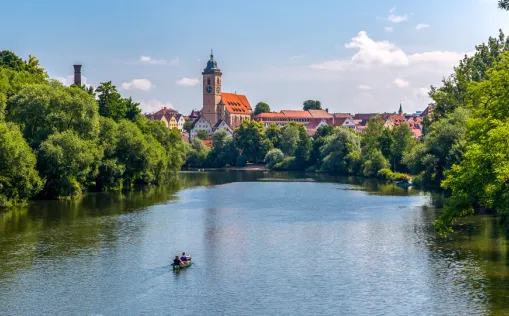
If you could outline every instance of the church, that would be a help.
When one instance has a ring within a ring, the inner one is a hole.
[[[201,113],[202,117],[209,122],[212,127],[216,127],[216,125],[221,125],[223,121],[233,130],[237,128],[244,120],[251,120],[252,109],[245,95],[241,95],[234,93],[230,93],[222,92],[222,74],[215,61],[213,53],[211,52],[210,58],[205,69],[202,73],[203,77],[203,107]]]

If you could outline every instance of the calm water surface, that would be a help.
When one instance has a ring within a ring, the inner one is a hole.
[[[0,315],[368,315],[509,315],[509,278],[506,224],[493,217],[474,217],[464,222],[450,240],[441,240],[436,237],[431,224],[439,211],[430,206],[430,197],[419,192],[357,179],[290,174],[241,172],[207,173],[182,173],[178,183],[128,194],[105,194],[91,195],[79,201],[43,201],[34,203],[27,208],[0,213]],[[175,274],[171,269],[172,257],[181,250],[193,254],[194,266]]]

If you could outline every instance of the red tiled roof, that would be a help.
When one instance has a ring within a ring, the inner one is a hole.
[[[352,120],[353,118],[353,116],[349,113],[334,113],[332,114],[334,118],[344,118],[344,117],[348,118]]]
[[[327,118],[332,118],[332,115],[327,112],[328,111],[322,110],[308,110],[308,111],[313,118],[324,118],[329,119]]]
[[[412,128],[412,133],[415,138],[421,138],[422,136],[422,130],[415,128],[413,130]]]
[[[299,118],[311,119],[313,118],[311,114],[307,111],[299,110],[282,110],[281,113],[282,113],[290,119]]]
[[[202,140],[203,144],[208,147],[211,148],[212,148],[212,141],[210,140]]]
[[[315,119],[317,118],[313,119],[306,125],[306,127],[309,131],[310,130],[316,129],[317,127],[324,119]]]
[[[252,109],[245,95],[241,95],[230,93],[221,92],[221,99],[227,110],[232,114],[251,114]]]
[[[280,112],[267,112],[265,113],[261,113],[255,116],[255,119],[274,118],[286,118],[285,114],[284,114]]]
[[[341,118],[336,118],[334,121],[333,127],[334,126],[342,126],[346,120],[347,118],[348,117],[343,117]]]

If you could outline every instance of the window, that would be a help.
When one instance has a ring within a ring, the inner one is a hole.
[[[207,84],[210,85],[211,83],[210,78],[207,79]]]

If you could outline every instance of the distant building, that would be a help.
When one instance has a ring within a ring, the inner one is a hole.
[[[234,93],[230,93],[222,92],[222,74],[215,60],[212,52],[205,68],[202,73],[203,77],[203,108],[201,112],[201,118],[209,121],[211,126],[215,126],[219,120],[223,120],[233,129],[237,128],[243,121],[251,119],[252,109],[245,95],[241,95]]]
[[[166,125],[168,129],[176,128],[183,132],[184,122],[185,124],[184,116],[175,110],[164,107],[160,110],[156,112],[149,114],[144,115],[149,119],[156,121],[162,121]]]
[[[223,120],[219,120],[216,124],[216,125],[212,127],[212,133],[213,133],[219,130],[223,129],[227,131],[232,137],[233,135],[233,131],[231,127]]]
[[[325,126],[330,125],[327,123],[327,119],[321,118],[314,118],[316,119],[312,119],[306,126],[307,133],[309,136],[313,136],[319,128]]]
[[[190,139],[192,140],[198,133],[198,132],[202,130],[207,132],[208,136],[212,134],[212,127],[210,124],[210,122],[203,117],[200,116],[193,122],[191,130]]]

